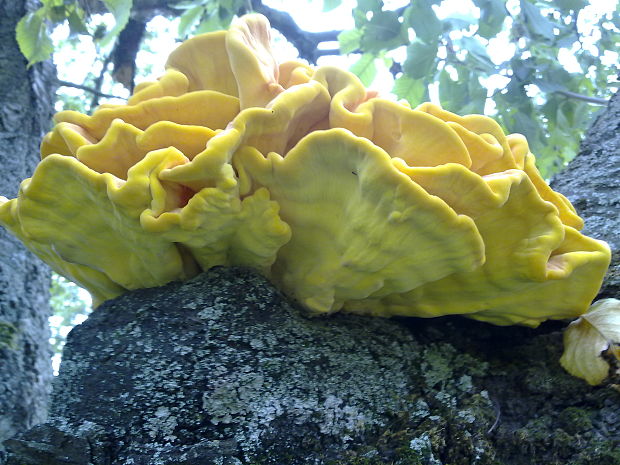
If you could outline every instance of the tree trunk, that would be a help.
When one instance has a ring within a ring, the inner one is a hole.
[[[49,268],[28,252],[19,241],[0,227],[0,444],[3,440],[44,420],[46,415],[52,372],[50,358],[48,319],[49,313]],[[11,198],[16,196],[20,180],[29,177],[39,159],[38,148],[42,136],[51,123],[54,90],[53,85],[55,72],[52,65],[47,63],[29,68],[15,41],[15,26],[28,7],[27,2],[22,0],[0,0],[0,165],[0,195]],[[0,445],[0,459],[3,451]]]
[[[7,441],[8,465],[309,465],[416,465],[620,465],[618,414],[620,394],[610,386],[592,387],[568,374],[558,365],[562,347],[561,324],[549,323],[535,330],[521,327],[498,327],[457,317],[400,321],[344,314],[307,319],[262,277],[243,268],[214,268],[189,281],[130,292],[98,307],[87,321],[75,327],[68,336],[59,376],[55,381],[49,420]]]

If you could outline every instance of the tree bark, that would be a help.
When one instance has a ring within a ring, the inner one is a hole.
[[[457,317],[397,320],[342,314],[308,319],[262,276],[247,269],[216,267],[189,281],[133,291],[99,306],[87,321],[75,327],[68,336],[59,376],[55,381],[49,420],[7,441],[8,465],[183,465],[211,464],[234,465],[414,465],[620,465],[619,393],[612,386],[592,387],[566,373],[559,364],[562,346],[561,324],[551,322],[535,330],[521,327],[498,327]]]
[[[50,357],[48,318],[49,314],[49,268],[26,250],[22,244],[0,227],[0,444],[3,440],[44,420],[46,416],[52,371]],[[11,198],[16,196],[20,181],[30,175],[39,159],[38,148],[42,136],[50,125],[53,105],[55,70],[49,62],[29,68],[15,41],[15,26],[29,6],[26,1],[0,0],[0,164],[0,195]],[[0,461],[3,454],[0,446]]]

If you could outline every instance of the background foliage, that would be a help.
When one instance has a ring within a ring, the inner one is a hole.
[[[83,82],[58,81],[62,85],[80,88],[86,92],[77,97],[65,97],[61,106],[88,112],[113,90],[110,74],[131,90],[136,74],[135,60],[138,49],[148,51],[150,40],[159,33],[146,28],[149,20],[160,14],[177,21],[177,40],[196,34],[226,28],[235,16],[254,11],[265,14],[286,39],[296,47],[300,57],[314,63],[329,55],[348,55],[355,57],[351,69],[367,85],[375,85],[389,71],[393,79],[392,94],[414,105],[432,99],[448,110],[461,114],[484,113],[494,116],[508,133],[522,133],[527,137],[543,175],[549,177],[560,170],[575,154],[594,113],[603,106],[618,86],[620,38],[620,9],[604,14],[585,0],[473,0],[468,14],[447,14],[451,0],[414,0],[410,2],[383,0],[322,0],[323,16],[340,14],[349,3],[354,28],[319,32],[302,30],[288,13],[255,0],[42,0],[41,8],[25,16],[18,25],[16,35],[22,51],[31,64],[49,58],[56,48],[83,48],[85,38],[93,42],[98,65],[86,74]],[[87,307],[79,303],[78,291],[57,277],[53,289],[58,328],[71,326],[75,314],[85,313]],[[59,24],[68,25],[70,35],[62,44],[54,44],[50,33]],[[57,330],[53,340],[60,347],[63,331]],[[294,3],[299,10],[305,8],[302,1]],[[100,14],[112,13],[112,22]]]
[[[325,37],[338,40],[339,48],[328,53],[357,54],[358,58],[351,68],[366,85],[371,85],[380,68],[388,68],[395,77],[393,93],[414,106],[431,98],[429,91],[434,89],[442,106],[457,113],[492,113],[508,132],[517,132],[526,135],[543,173],[548,176],[560,170],[576,153],[585,129],[593,114],[610,96],[616,88],[619,70],[617,50],[620,44],[620,11],[594,17],[586,0],[472,0],[471,14],[454,14],[440,19],[437,12],[442,0],[413,0],[391,10],[389,2],[380,0],[358,0],[351,12],[356,27]],[[126,27],[131,14],[140,14],[140,4],[131,0],[104,0],[105,7],[115,16],[111,26],[92,18],[92,3],[73,0],[43,0],[42,8],[25,16],[18,26],[17,35],[21,48],[31,63],[48,58],[54,49],[49,32],[55,25],[65,22],[69,25],[73,39],[80,34],[90,34],[102,53]],[[265,6],[259,1],[235,0],[185,0],[162,2],[162,12],[169,17],[179,16],[178,37],[183,39],[191,35],[225,28],[235,16],[251,11],[276,14],[282,12]],[[323,0],[324,15],[330,15],[344,0]],[[313,34],[293,29],[282,33],[294,43],[305,34]],[[503,48],[501,61],[488,51]],[[318,55],[308,56],[300,50],[300,56],[314,62]],[[570,59],[573,64],[570,71],[562,64]]]
[[[76,285],[55,273],[52,275],[51,296],[51,304],[54,314],[50,319],[51,336],[50,341],[54,354],[53,358],[54,372],[57,374],[60,361],[60,355],[68,333],[72,327],[85,320],[90,312],[90,300],[84,297],[84,292]]]

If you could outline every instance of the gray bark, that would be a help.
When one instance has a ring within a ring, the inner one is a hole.
[[[49,269],[25,249],[22,244],[0,227],[0,443],[5,439],[29,428],[45,419],[52,375],[50,357],[48,320],[49,312]],[[15,24],[25,12],[26,1],[0,0],[0,164],[0,196],[15,197],[20,181],[30,175],[39,159],[38,147],[43,134],[51,123],[54,69],[48,64],[38,65],[28,70],[15,40]]]
[[[564,372],[558,362],[562,348],[557,323],[537,329],[492,326],[455,317],[430,320],[411,319],[407,322],[339,314],[326,318],[307,319],[263,278],[248,270],[218,267],[187,282],[131,292],[97,308],[90,318],[70,332],[54,390],[50,420],[6,442],[9,453],[8,465],[201,465],[205,464],[300,465],[381,465],[449,465],[583,465],[620,464],[619,392],[610,387],[594,388]]]

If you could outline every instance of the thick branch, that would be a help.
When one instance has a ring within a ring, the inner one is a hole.
[[[308,32],[301,29],[296,23],[290,14],[270,7],[263,4],[261,0],[252,0],[251,5],[254,12],[262,14],[268,18],[272,26],[285,36],[287,40],[293,44],[297,49],[301,58],[303,58],[314,64],[320,56],[334,53],[325,53],[325,50],[318,50],[318,44],[324,42],[336,42],[341,31]]]
[[[141,21],[130,19],[125,27],[120,33],[113,50],[112,55],[113,70],[112,75],[114,80],[122,84],[131,92],[133,92],[136,67],[136,58],[144,35],[146,31],[146,23]]]

